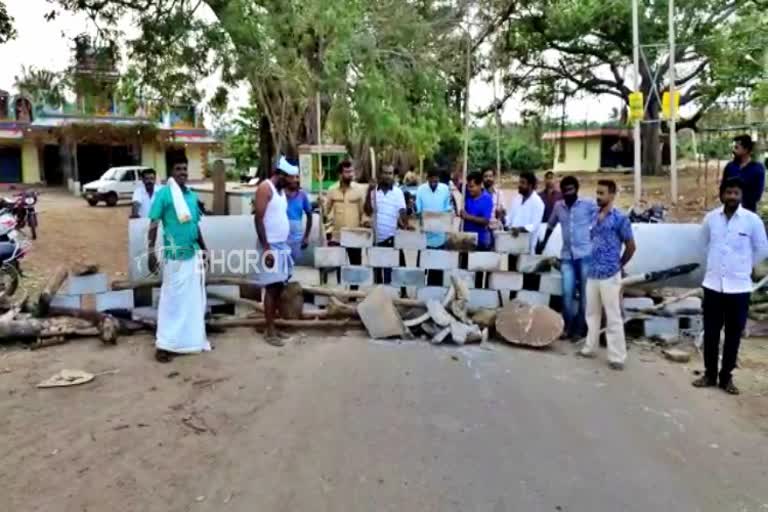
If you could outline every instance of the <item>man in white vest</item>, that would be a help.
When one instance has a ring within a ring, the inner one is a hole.
[[[259,185],[255,194],[254,207],[255,226],[259,245],[258,263],[255,274],[251,277],[252,282],[264,289],[264,303],[266,326],[265,341],[274,346],[284,346],[283,337],[276,331],[274,323],[281,295],[285,284],[293,273],[293,262],[288,242],[290,227],[287,211],[287,201],[285,190],[288,176],[298,176],[299,172],[297,167],[289,163],[285,158],[281,157],[272,176]]]

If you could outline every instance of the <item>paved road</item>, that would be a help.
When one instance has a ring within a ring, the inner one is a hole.
[[[280,351],[268,346],[248,329],[214,336],[216,351],[200,356],[181,358],[166,366],[153,363],[151,336],[124,338],[116,348],[103,349],[98,341],[86,341],[39,351],[2,353],[0,416],[0,510],[31,512],[296,512],[394,511],[399,512],[553,512],[715,512],[768,511],[768,438],[738,407],[739,402],[715,390],[692,390],[686,368],[631,351],[631,363],[623,374],[609,371],[601,360],[579,360],[567,352],[537,352],[506,347],[447,349],[416,343],[372,342],[357,336],[306,337]],[[96,373],[115,368],[120,372],[99,377],[92,383],[67,389],[38,390],[34,384],[63,368],[81,368]]]
[[[227,486],[238,490],[231,510],[396,511],[716,511],[768,510],[768,444],[765,436],[729,416],[730,398],[717,391],[694,393],[679,366],[634,361],[625,373],[611,372],[599,361],[581,361],[568,354],[542,353],[498,347],[492,351],[472,347],[453,352],[413,343],[398,345],[353,340],[323,345],[308,350],[292,370],[281,398],[264,410],[259,421],[231,447],[231,458],[242,460],[242,453],[253,454],[246,463],[231,466],[210,480],[209,496]]]

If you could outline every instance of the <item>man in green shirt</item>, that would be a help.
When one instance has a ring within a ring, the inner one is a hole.
[[[159,266],[155,248],[159,223],[163,225],[163,253],[162,284],[160,296],[156,337],[156,359],[160,362],[169,362],[175,354],[197,353],[211,349],[206,337],[204,317],[206,309],[205,274],[204,255],[207,249],[198,225],[200,218],[197,195],[187,187],[188,170],[186,158],[182,156],[172,163],[171,175],[166,186],[156,192],[149,216],[151,222],[148,237],[148,264],[150,272],[157,273]]]

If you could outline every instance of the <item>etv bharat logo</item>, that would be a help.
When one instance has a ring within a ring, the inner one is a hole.
[[[258,249],[236,250],[216,250],[200,251],[188,247],[184,248],[171,243],[165,247],[156,247],[153,252],[158,263],[158,273],[169,258],[165,255],[187,256],[178,259],[189,259],[193,257],[197,259],[197,272],[218,275],[250,275],[268,272],[288,273],[290,271],[291,253],[290,249],[282,249],[262,251]],[[146,272],[151,275],[148,266],[148,257],[150,253],[148,251],[134,257],[134,266],[139,273]]]

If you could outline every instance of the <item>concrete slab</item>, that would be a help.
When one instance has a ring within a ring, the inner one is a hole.
[[[495,290],[518,291],[523,289],[523,274],[515,272],[491,272],[489,279],[489,287]]]
[[[95,294],[95,305],[97,311],[105,311],[115,309],[119,309],[132,310],[134,307],[134,290],[123,290],[119,291],[110,291],[103,293]]]
[[[704,331],[704,325],[703,318],[700,314],[695,316],[691,316],[679,317],[679,332],[681,337],[685,337],[691,339],[695,339]]]
[[[562,296],[562,276],[557,274],[547,273],[540,274],[539,292],[555,296]]]
[[[80,276],[69,276],[62,289],[62,293],[68,295],[87,295],[107,292],[109,289],[108,275],[101,273]]]
[[[495,309],[500,307],[501,301],[498,291],[494,290],[478,289],[470,289],[468,305],[470,309]]]
[[[316,247],[314,251],[314,266],[317,268],[331,268],[340,267],[346,265],[348,260],[347,259],[346,249],[343,247]]]
[[[515,237],[509,231],[494,231],[494,251],[499,253],[512,254],[525,254],[529,253],[530,241],[530,234],[526,233],[522,233]]]
[[[453,220],[454,216],[453,212],[422,212],[422,230],[426,232],[448,233],[454,231],[454,225]]]
[[[395,235],[395,248],[400,249],[419,250],[426,249],[427,245],[426,236],[425,232],[416,231],[398,230]]]
[[[461,281],[465,283],[467,287],[471,289],[476,287],[476,273],[467,270],[457,269],[450,272],[443,272],[443,286],[447,287],[451,287],[451,275],[456,275],[459,279]]]
[[[499,271],[501,255],[495,252],[481,252],[470,252],[468,255],[468,271]]]
[[[319,286],[321,283],[321,274],[319,269],[311,267],[302,266],[298,266],[293,268],[293,273],[290,280],[292,282],[297,282],[304,286]]]
[[[82,307],[82,296],[78,295],[56,294],[51,301],[50,306],[54,307],[73,308],[78,309]]]
[[[663,309],[664,312],[671,315],[695,315],[703,313],[702,306],[702,299],[698,297],[690,297],[668,305]]]
[[[430,300],[441,302],[447,293],[448,289],[444,287],[436,287],[433,286],[429,287],[422,287],[417,290],[417,299],[421,301],[426,303]]]
[[[365,248],[373,246],[373,233],[371,229],[365,228],[342,228],[340,235],[340,243],[342,247],[349,248]]]
[[[420,251],[415,249],[402,249],[401,252],[403,256],[406,267],[417,267],[419,259]]]
[[[430,249],[421,251],[419,264],[420,268],[438,270],[452,270],[458,268],[459,262],[459,253],[453,251],[435,250]]]
[[[654,306],[654,302],[651,298],[647,297],[628,297],[623,299],[622,305],[625,311],[630,312],[636,311],[653,307]]]
[[[400,262],[400,251],[397,249],[385,247],[370,247],[366,250],[368,259],[367,264],[372,267],[377,268],[391,268],[398,267]]]
[[[385,338],[397,336],[401,336],[406,332],[402,320],[388,291],[377,285],[357,307],[357,311],[370,337],[375,338]]]
[[[661,317],[653,317],[644,320],[644,336],[650,338],[673,339],[679,336],[679,318]]]
[[[404,287],[424,287],[426,280],[426,275],[424,269],[419,268],[401,267],[392,268],[392,279],[391,283],[393,286]]]
[[[342,284],[347,285],[368,286],[373,285],[373,269],[369,267],[357,266],[345,266],[341,268],[341,280]]]
[[[540,265],[547,257],[539,255],[522,254],[518,257],[517,266],[517,271],[524,273],[533,273],[537,271]]]
[[[533,291],[526,290],[522,290],[517,292],[516,296],[516,300],[524,304],[535,306],[544,306],[548,307],[550,300],[550,295],[544,293]]]

